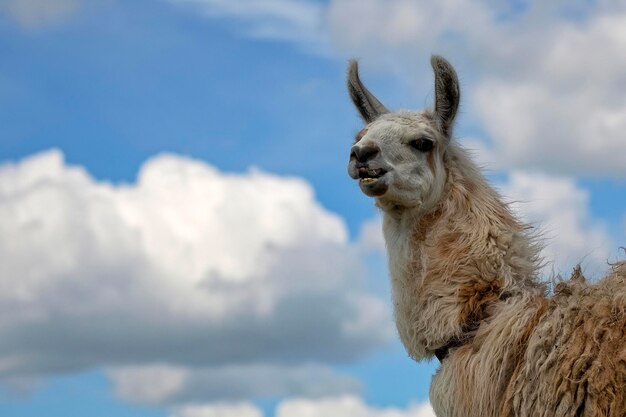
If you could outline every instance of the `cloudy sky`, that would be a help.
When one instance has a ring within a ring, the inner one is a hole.
[[[626,243],[626,8],[620,1],[371,0],[3,0],[0,4],[0,402],[1,416],[214,417],[432,417],[427,392],[436,363],[416,364],[408,359],[394,332],[379,215],[346,174],[348,148],[361,123],[344,90],[345,66],[350,57],[360,58],[363,79],[389,108],[421,108],[433,101],[430,53],[445,55],[457,67],[462,85],[462,103],[455,138],[472,150],[492,181],[525,220],[539,227],[546,241],[544,278],[566,273],[580,261],[588,275],[598,278]]]

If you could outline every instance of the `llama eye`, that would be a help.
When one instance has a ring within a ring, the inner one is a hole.
[[[428,152],[432,150],[434,146],[434,142],[427,138],[423,137],[411,142],[410,145],[421,152]]]

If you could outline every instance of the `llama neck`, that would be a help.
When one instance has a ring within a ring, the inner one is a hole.
[[[511,296],[542,292],[542,288],[534,281],[538,249],[527,235],[525,226],[516,220],[494,190],[490,187],[462,149],[453,146],[447,153],[447,177],[444,196],[438,205],[428,213],[420,214],[407,210],[399,215],[395,213],[384,213],[384,231],[387,244],[397,327],[401,338],[410,355],[416,359],[428,357],[451,341],[476,328],[496,310],[496,305]]]

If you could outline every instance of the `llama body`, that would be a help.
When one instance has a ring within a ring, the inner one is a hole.
[[[349,172],[365,194],[374,197],[383,214],[383,231],[387,245],[396,323],[399,335],[410,356],[417,360],[439,356],[442,364],[431,384],[431,404],[439,417],[538,416],[626,416],[626,263],[615,264],[610,274],[595,285],[588,285],[578,270],[571,281],[560,284],[551,298],[536,277],[539,249],[530,236],[527,227],[517,220],[486,181],[462,148],[451,140],[451,131],[459,99],[458,82],[453,68],[442,58],[434,57],[432,62],[435,73],[435,106],[422,112],[389,112],[360,82],[355,62],[351,67],[347,84],[354,102],[367,124],[352,147]]]

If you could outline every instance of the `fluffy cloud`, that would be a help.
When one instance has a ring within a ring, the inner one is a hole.
[[[385,51],[391,49],[394,54],[409,51],[415,55],[420,48],[439,43],[442,36],[453,34],[469,35],[490,24],[490,12],[483,2],[472,2],[464,0],[446,0],[435,2],[424,0],[393,0],[389,1],[375,0],[334,0],[329,4],[328,11],[329,30],[332,34],[332,40],[340,51],[358,52],[367,58],[379,52],[389,56]]]
[[[328,416],[341,417],[359,416],[360,417],[436,417],[433,411],[428,403],[411,405],[405,410],[394,408],[379,408],[371,407],[364,403],[361,399],[355,397],[348,396],[319,400],[287,400],[278,405],[276,412],[276,417],[324,417]]]
[[[275,398],[283,396],[304,396],[310,398],[322,397],[342,393],[358,393],[361,388],[360,383],[351,377],[337,374],[330,368],[317,365],[258,365],[234,365],[205,368],[185,368],[159,365],[139,367],[129,367],[110,370],[108,373],[112,380],[118,397],[132,402],[155,405],[182,404],[189,404],[217,400],[242,400],[252,398]]]
[[[136,184],[115,185],[94,180],[80,167],[66,165],[59,151],[49,151],[0,168],[0,340],[0,377],[5,379],[108,366],[116,382],[144,377],[137,367],[165,364],[171,368],[157,368],[169,376],[167,382],[137,395],[139,400],[182,397],[188,380],[211,381],[210,371],[230,377],[232,387],[238,375],[245,379],[246,365],[260,377],[282,371],[303,384],[300,395],[308,395],[319,387],[307,387],[298,364],[351,360],[386,343],[393,332],[384,302],[364,292],[362,264],[349,241],[343,220],[319,206],[309,185],[301,179],[280,177],[253,170],[244,174],[225,174],[201,162],[172,155],[159,156],[143,164]],[[330,386],[354,392],[354,382],[323,369],[316,370]],[[273,393],[288,385],[285,381],[276,380]],[[254,381],[249,383],[247,394],[256,392]],[[184,367],[201,369],[191,375]],[[262,367],[267,362],[283,368]],[[214,383],[215,393],[224,388]]]
[[[603,175],[614,174],[622,176],[626,174],[626,167],[621,156],[626,152],[626,143],[623,133],[626,129],[626,101],[620,91],[626,90],[626,60],[621,52],[626,46],[626,10],[612,15],[598,15],[581,24],[563,23],[545,33],[537,48],[528,53],[527,61],[533,65],[522,65],[512,73],[501,73],[482,79],[473,89],[472,108],[475,108],[494,144],[495,160],[500,168],[515,166],[536,166],[550,171]]]
[[[436,417],[429,403],[409,405],[406,409],[392,407],[382,408],[372,407],[365,403],[360,398],[352,396],[344,396],[342,397],[330,397],[316,400],[306,399],[288,399],[280,402],[276,408],[275,417],[325,417],[329,416],[338,417]],[[232,416],[253,417],[262,416],[261,410],[250,404],[244,403],[196,405],[181,407],[173,413],[170,417],[228,417]]]
[[[192,405],[181,407],[172,414],[171,417],[262,417],[263,413],[256,407],[252,404],[246,403],[242,403],[238,404],[223,404],[201,405]]]
[[[344,396],[342,397],[330,397],[316,400],[304,399],[287,399],[278,404],[275,415],[279,417],[352,417],[356,416],[361,417],[436,417],[429,403],[411,404],[405,409],[392,407],[384,408],[372,407],[364,403],[362,399],[352,396]],[[261,411],[253,405],[242,403],[234,404],[196,405],[181,407],[169,417],[228,417],[232,416],[251,417],[263,416]]]
[[[543,255],[549,263],[546,268],[548,273],[552,270],[567,276],[575,264],[581,263],[585,271],[597,278],[607,270],[607,262],[614,253],[614,246],[605,225],[593,219],[589,207],[589,193],[580,187],[570,178],[549,176],[545,174],[516,171],[510,174],[508,182],[502,185],[502,191],[512,203],[513,209],[527,222],[537,226],[545,245]]]

